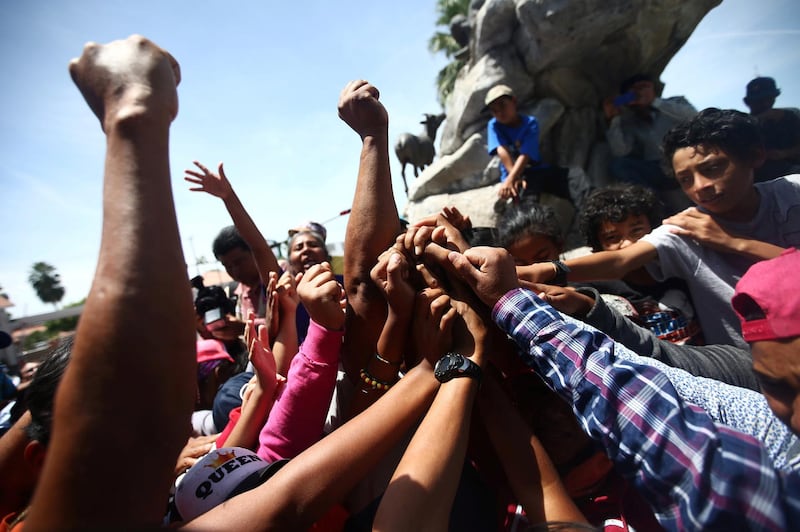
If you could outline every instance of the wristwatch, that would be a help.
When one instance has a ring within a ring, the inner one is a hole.
[[[548,284],[559,286],[566,286],[567,282],[567,274],[571,272],[571,269],[563,262],[559,260],[554,260],[550,263],[554,266],[556,272],[554,277]]]
[[[434,375],[441,383],[448,382],[454,378],[463,377],[469,377],[475,379],[480,383],[482,376],[482,371],[479,365],[468,358],[458,353],[450,352],[442,356],[437,362],[434,369]]]

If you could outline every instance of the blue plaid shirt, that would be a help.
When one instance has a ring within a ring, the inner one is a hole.
[[[583,430],[604,449],[622,475],[632,480],[642,496],[650,503],[663,527],[673,530],[800,530],[800,474],[776,469],[768,453],[756,439],[713,421],[705,411],[682,400],[665,374],[652,366],[618,358],[615,354],[616,344],[604,334],[590,327],[566,321],[559,313],[528,290],[516,289],[505,295],[495,306],[492,316],[498,325],[518,343],[528,364],[537,370],[555,391],[570,402]]]

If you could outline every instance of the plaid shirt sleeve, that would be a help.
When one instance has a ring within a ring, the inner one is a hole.
[[[718,530],[800,530],[800,474],[776,470],[764,448],[753,438],[714,422],[702,409],[683,402],[666,376],[656,368],[615,357],[615,342],[597,330],[564,320],[560,314],[530,291],[517,289],[505,295],[494,307],[493,317],[497,324],[516,341],[527,364],[537,370],[555,391],[570,402],[582,428],[595,442],[603,447],[619,472],[633,481],[642,495],[651,505],[663,527],[673,530],[713,529]]]

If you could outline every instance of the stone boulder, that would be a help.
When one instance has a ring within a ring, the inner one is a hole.
[[[648,73],[656,80],[670,60],[686,41],[698,23],[720,0],[473,0],[469,12],[469,60],[459,73],[453,91],[446,104],[446,116],[438,152],[440,156],[410,187],[407,215],[411,220],[431,214],[449,201],[469,202],[469,206],[455,203],[476,218],[493,225],[494,193],[498,176],[497,163],[485,153],[485,129],[490,116],[484,109],[484,95],[494,84],[505,83],[515,91],[522,112],[535,115],[540,123],[540,148],[545,162],[570,168],[570,175],[579,175],[592,186],[601,186],[609,181],[606,171],[608,154],[604,141],[605,120],[600,109],[603,98],[615,94],[621,81],[636,73]]]

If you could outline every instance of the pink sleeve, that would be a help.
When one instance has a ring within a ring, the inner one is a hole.
[[[268,419],[260,434],[257,455],[269,461],[295,457],[320,439],[336,381],[340,351],[344,332],[328,330],[311,320],[306,338],[292,362],[288,374],[286,384],[271,411]]]

